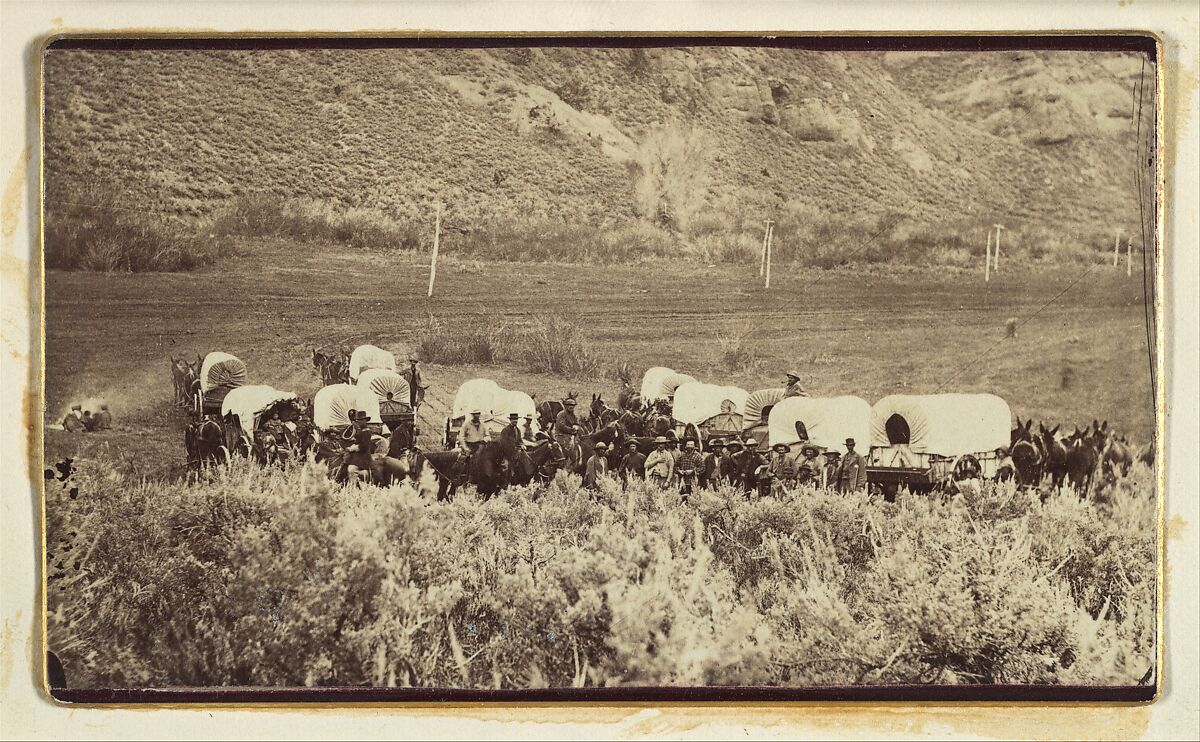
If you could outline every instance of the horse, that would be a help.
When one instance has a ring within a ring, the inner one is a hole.
[[[603,400],[601,394],[593,394],[591,404],[589,410],[590,419],[598,421],[602,426],[620,419],[621,413],[620,411],[607,405]]]
[[[1067,475],[1068,468],[1067,463],[1068,450],[1066,445],[1055,436],[1061,426],[1057,425],[1052,429],[1047,429],[1043,424],[1039,423],[1039,433],[1041,442],[1043,467],[1046,475],[1050,477],[1052,485],[1056,489],[1061,486]]]
[[[515,465],[511,473],[510,483],[514,485],[526,485],[536,480],[540,483],[547,483],[553,479],[557,472],[566,462],[565,454],[557,442],[549,439],[544,439],[526,450],[518,451],[515,461]]]
[[[323,386],[349,382],[349,368],[350,354],[346,349],[334,350],[326,348],[317,349],[312,350],[312,365],[320,371]]]
[[[578,474],[583,473],[586,463],[592,454],[596,443],[604,442],[609,448],[606,456],[611,466],[614,457],[624,455],[621,447],[626,437],[626,432],[623,426],[617,421],[613,421],[576,436],[574,445],[563,450],[568,463],[567,469]]]
[[[210,417],[206,417],[199,421],[189,424],[185,430],[185,447],[188,467],[195,470],[210,462],[217,463],[228,460],[229,451],[226,445],[224,429],[218,422]]]
[[[1032,418],[1028,419],[1022,426],[1018,415],[1016,428],[1011,431],[1010,442],[1010,456],[1016,469],[1015,478],[1019,487],[1033,487],[1040,483],[1043,473],[1043,460],[1041,451],[1032,433]]]
[[[198,358],[195,365],[191,364],[184,359],[171,357],[171,369],[174,392],[174,403],[179,406],[186,407],[191,405],[192,388],[198,380],[199,372],[203,361]]]
[[[1093,440],[1097,443],[1101,452],[1100,459],[1100,467],[1103,484],[1109,485],[1115,482],[1118,470],[1122,477],[1127,476],[1134,463],[1134,454],[1131,446],[1125,437],[1111,434],[1108,430],[1107,420],[1102,425],[1094,428]]]
[[[1094,437],[1086,429],[1082,431],[1077,428],[1068,439],[1066,462],[1066,477],[1069,484],[1079,490],[1081,499],[1087,499],[1090,495],[1093,478],[1099,464],[1100,454]]]
[[[418,452],[417,461],[411,473],[418,478],[424,464],[431,466],[439,478],[438,500],[446,500],[452,498],[461,484],[469,483],[474,485],[481,496],[488,500],[509,484],[512,473],[516,468],[521,448],[520,440],[510,427],[505,427],[496,440],[483,443],[470,457],[469,463],[461,450]]]
[[[639,437],[645,435],[645,426],[646,422],[643,416],[634,411],[629,409],[625,409],[616,420],[625,428],[629,435]]]

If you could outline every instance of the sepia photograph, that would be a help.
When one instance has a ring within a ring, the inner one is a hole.
[[[55,699],[76,702],[315,700],[1152,700],[1160,686],[1160,298],[1160,44],[1148,34],[1082,36],[444,36],[295,38],[60,36],[41,49],[45,677]]]

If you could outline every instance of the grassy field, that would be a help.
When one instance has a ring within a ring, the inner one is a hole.
[[[182,462],[182,414],[170,408],[169,355],[193,356],[220,349],[247,361],[251,380],[310,395],[320,382],[308,356],[313,345],[375,343],[403,355],[412,346],[414,329],[428,311],[449,322],[494,319],[517,327],[535,318],[559,313],[580,323],[605,365],[596,378],[572,379],[534,374],[516,366],[426,366],[425,377],[432,387],[420,420],[427,445],[437,439],[453,392],[462,381],[479,375],[548,399],[572,390],[615,398],[617,383],[606,373],[623,360],[638,369],[664,364],[704,379],[753,389],[779,384],[785,367],[798,367],[813,395],[857,394],[872,402],[888,393],[993,392],[1008,400],[1015,414],[1070,425],[1102,418],[1137,441],[1148,441],[1153,425],[1141,282],[1107,266],[1098,266],[1049,305],[1084,269],[1001,272],[988,284],[973,272],[866,269],[776,273],[768,293],[746,269],[661,263],[600,268],[553,264],[471,263],[448,258],[440,265],[436,296],[426,300],[427,266],[410,255],[388,256],[334,248],[298,255],[285,244],[244,245],[241,257],[187,274],[91,274],[50,272],[46,282],[46,422],[56,423],[71,402],[103,397],[113,407],[117,428],[102,436],[70,436],[52,429],[46,434],[49,458],[104,446],[131,470],[148,475],[175,468]],[[728,370],[722,356],[723,343],[740,336],[753,360],[750,367]],[[1004,339],[1009,318],[1023,322],[1016,339]]]

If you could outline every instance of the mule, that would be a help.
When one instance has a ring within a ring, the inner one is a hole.
[[[1100,458],[1100,454],[1093,436],[1077,428],[1068,439],[1066,462],[1066,478],[1068,483],[1079,491],[1081,499],[1087,499],[1090,495],[1094,477]]]
[[[1016,428],[1011,431],[1010,442],[1010,456],[1016,469],[1015,478],[1018,486],[1025,487],[1033,487],[1039,484],[1043,475],[1043,460],[1041,449],[1038,445],[1032,432],[1033,419],[1029,419],[1022,425],[1018,415]]]
[[[1061,426],[1057,425],[1052,429],[1047,429],[1043,424],[1039,423],[1039,433],[1043,465],[1045,473],[1050,478],[1052,485],[1055,489],[1060,488],[1066,478],[1068,469],[1067,460],[1068,453],[1067,446],[1055,436]]]
[[[210,417],[206,417],[199,421],[188,425],[185,431],[185,449],[187,453],[188,467],[195,470],[200,468],[209,463],[219,463],[229,459],[229,450],[226,446],[225,431],[219,423]]]
[[[468,458],[459,451],[431,452],[421,452],[417,469],[413,474],[419,477],[419,469],[426,463],[431,466],[439,477],[439,500],[452,498],[461,484],[472,483],[483,498],[488,500],[509,484],[512,473],[516,466],[518,456],[522,449],[519,437],[511,427],[504,427],[496,439],[483,444]]]
[[[510,479],[510,485],[527,485],[535,481],[542,484],[549,483],[566,463],[566,457],[560,445],[556,441],[545,439],[526,450],[518,451]]]
[[[328,386],[333,384],[349,382],[349,369],[350,353],[345,349],[336,350],[325,348],[318,349],[314,348],[312,352],[312,365],[319,370],[322,378],[322,386]]]

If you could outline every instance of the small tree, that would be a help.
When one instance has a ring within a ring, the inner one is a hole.
[[[637,159],[640,169],[635,190],[636,208],[641,215],[671,229],[686,230],[691,218],[704,207],[711,181],[709,156],[710,142],[704,131],[676,122],[668,125],[656,127],[645,136],[638,148]]]

